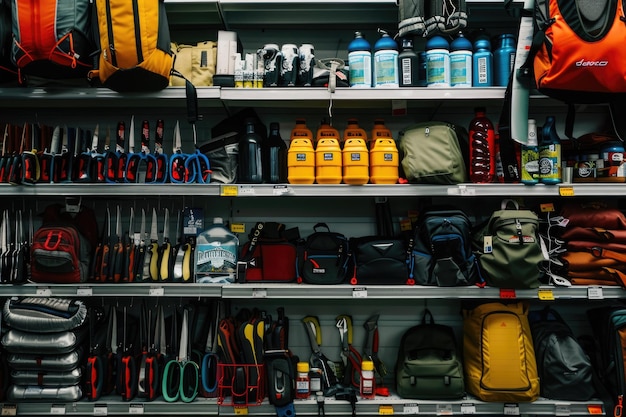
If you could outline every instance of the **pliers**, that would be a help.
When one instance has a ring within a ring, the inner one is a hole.
[[[330,360],[322,353],[320,348],[322,341],[321,327],[318,318],[314,316],[308,316],[301,319],[307,331],[312,351],[310,359],[311,366],[319,368],[322,370],[325,387],[325,395],[334,395],[334,391],[337,391],[338,383],[334,370],[330,364]]]
[[[353,336],[352,317],[348,315],[341,315],[336,317],[336,326],[339,331],[342,350],[340,355],[344,366],[344,377],[342,382],[344,386],[352,386],[358,389],[360,382],[360,377],[362,357],[356,349],[352,346]]]

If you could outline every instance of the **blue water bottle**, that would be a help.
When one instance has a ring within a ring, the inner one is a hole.
[[[494,53],[493,59],[494,63],[494,86],[507,86],[514,64],[516,50],[515,45],[515,40],[513,34],[502,34],[499,38],[499,46]]]
[[[472,87],[487,87],[493,85],[493,55],[491,51],[491,46],[489,40],[481,37],[474,42],[473,66],[472,71],[473,78]]]

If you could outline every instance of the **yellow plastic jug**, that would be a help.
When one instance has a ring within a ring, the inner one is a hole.
[[[358,138],[363,139],[367,145],[367,132],[359,126],[357,118],[350,118],[347,122],[347,126],[343,134],[343,141],[342,145],[345,145],[346,141],[352,138]]]
[[[374,119],[374,125],[371,132],[371,136],[368,144],[368,148],[371,149],[378,138],[392,138],[391,130],[387,128],[385,124],[384,119],[380,118]]]
[[[366,142],[363,138],[357,137],[353,137],[346,140],[342,151],[343,167],[343,181],[345,184],[360,185],[367,184],[369,180],[369,152],[367,148]]]
[[[398,182],[399,176],[398,168],[399,166],[399,158],[396,143],[393,138],[379,138],[373,143],[373,147],[370,151],[370,182],[373,184],[394,184]]]
[[[317,143],[322,139],[327,139],[329,138],[338,140],[337,141],[338,144],[340,140],[340,135],[338,130],[332,126],[326,121],[323,119],[316,133],[315,147],[317,147]]]
[[[302,118],[299,118],[295,120],[295,125],[291,132],[290,141],[292,141],[295,139],[302,139],[300,138],[309,139],[313,143],[313,134],[311,130],[306,126],[306,120]]]
[[[324,137],[318,140],[315,151],[315,179],[318,184],[340,184],[342,179],[342,160],[341,149],[337,138],[331,137],[324,138]]]
[[[313,184],[315,180],[315,152],[311,140],[307,138],[296,138],[291,141],[288,151],[288,182],[291,184]]]

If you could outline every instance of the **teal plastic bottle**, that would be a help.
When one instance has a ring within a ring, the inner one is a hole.
[[[472,70],[473,76],[473,87],[487,87],[493,85],[493,57],[489,40],[482,38],[480,38],[474,42],[473,66]]]
[[[560,139],[556,130],[555,116],[548,116],[541,130],[542,139],[539,148],[539,169],[540,181],[545,184],[556,184],[561,183],[562,179],[561,173],[561,169],[562,160]]]

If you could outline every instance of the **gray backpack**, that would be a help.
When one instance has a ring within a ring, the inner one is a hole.
[[[462,363],[457,353],[457,344],[453,329],[447,325],[436,324],[430,311],[426,308],[421,323],[412,327],[405,332],[401,340],[396,366],[396,391],[400,397],[412,399],[455,399],[463,397],[465,393]]]
[[[465,0],[399,0],[399,36],[403,37],[412,36],[454,35],[467,26],[467,10]]]

